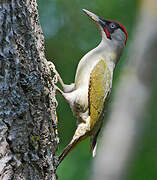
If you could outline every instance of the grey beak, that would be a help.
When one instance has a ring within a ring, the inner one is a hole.
[[[99,24],[105,26],[105,22],[100,18],[98,18],[100,17],[95,14],[85,9],[82,9],[84,13],[88,15],[94,22]]]

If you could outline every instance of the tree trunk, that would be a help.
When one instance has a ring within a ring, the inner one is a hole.
[[[17,179],[48,180],[53,179],[53,180],[57,179],[55,172],[55,169],[57,165],[57,161],[55,159],[55,153],[57,150],[57,145],[58,141],[56,128],[57,124],[56,111],[56,104],[55,93],[53,86],[56,80],[51,78],[51,73],[44,55],[44,40],[38,18],[38,14],[36,0],[0,0],[0,180]]]

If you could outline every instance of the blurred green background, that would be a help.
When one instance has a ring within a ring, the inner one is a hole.
[[[92,49],[97,46],[100,41],[100,35],[94,23],[82,12],[82,8],[88,9],[105,19],[112,19],[119,22],[125,26],[128,32],[128,42],[124,53],[116,69],[114,76],[113,91],[110,99],[109,106],[111,105],[112,97],[116,88],[116,86],[121,68],[127,63],[127,56],[128,48],[132,38],[132,32],[134,28],[137,13],[139,12],[137,1],[135,0],[70,0],[38,0],[40,21],[45,38],[45,45],[46,57],[48,60],[52,60],[65,83],[69,84],[73,82],[77,65],[82,56]],[[156,132],[157,124],[153,119],[157,119],[157,114],[156,110],[157,104],[157,96],[154,90],[154,97],[151,106],[151,116],[146,129],[144,141],[139,147],[135,161],[131,166],[130,175],[129,180],[148,180],[157,179],[157,159],[156,155],[157,151],[156,140],[157,136]],[[59,167],[57,173],[60,180],[89,180],[92,168],[92,158],[90,153],[89,155],[89,139],[87,139],[69,154]],[[57,95],[57,99],[59,103],[57,110],[59,122],[58,129],[60,141],[58,154],[62,151],[65,146],[69,143],[74,133],[76,126],[76,118],[73,116],[69,106],[60,95]],[[107,112],[110,112],[110,108],[108,108]]]

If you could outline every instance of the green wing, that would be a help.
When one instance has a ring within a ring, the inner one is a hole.
[[[110,71],[108,70],[106,62],[104,60],[100,60],[95,66],[92,71],[90,75],[89,89],[88,94],[89,107],[90,123],[91,124],[90,129],[97,128],[95,129],[97,132],[100,127],[95,128],[97,127],[94,126],[98,126],[102,123],[98,121],[101,119],[99,119],[102,113],[104,105],[105,100],[110,91],[112,80]]]

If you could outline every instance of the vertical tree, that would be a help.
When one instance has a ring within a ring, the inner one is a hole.
[[[57,123],[56,116],[56,105],[55,92],[53,88],[53,83],[55,83],[55,79],[52,79],[48,64],[44,54],[44,39],[39,22],[36,0],[1,0],[0,3],[0,179],[30,179],[34,180],[45,179],[56,179],[55,169],[56,165],[55,157],[55,153],[57,149],[57,138],[56,127]]]

